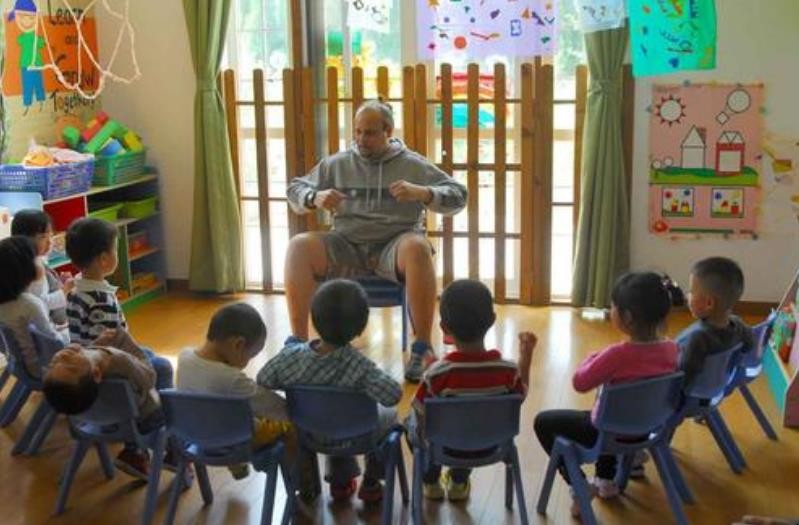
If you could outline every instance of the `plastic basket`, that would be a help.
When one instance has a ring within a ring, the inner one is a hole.
[[[111,203],[106,203],[100,205],[95,209],[88,213],[89,217],[100,219],[110,222],[116,222],[118,219],[120,210],[123,208],[123,204],[119,203],[115,204]]]
[[[34,168],[21,165],[0,165],[0,191],[35,192],[40,193],[45,200],[64,197],[88,191],[92,183],[94,171],[94,159],[81,162]]]
[[[146,150],[139,152],[129,152],[109,157],[97,157],[95,161],[95,167],[93,183],[99,186],[108,186],[127,182],[141,176],[145,171]]]
[[[157,196],[151,196],[146,198],[138,200],[124,202],[122,209],[120,212],[120,216],[127,218],[139,219],[150,216],[156,212]]]

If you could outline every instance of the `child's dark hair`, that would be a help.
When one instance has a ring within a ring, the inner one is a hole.
[[[680,302],[681,292],[677,293],[674,289],[679,290],[673,282],[663,275],[652,272],[631,272],[623,275],[616,281],[612,291],[612,302],[633,333],[639,335],[654,335],[669,313],[671,306]]]
[[[266,326],[257,310],[249,304],[240,302],[227,305],[219,309],[213,316],[208,327],[207,336],[207,341],[222,341],[231,337],[243,337],[248,346],[262,339],[266,338],[267,332]]]
[[[311,316],[313,324],[323,341],[338,347],[343,346],[362,333],[368,323],[369,311],[366,293],[360,285],[354,281],[343,279],[333,279],[322,284],[316,292],[312,300],[311,309]]]
[[[744,289],[744,275],[739,265],[734,261],[725,257],[710,257],[696,262],[691,269],[691,274],[698,280],[701,287],[717,299],[722,310],[731,310],[740,298]]]
[[[457,341],[467,343],[480,342],[495,321],[495,314],[493,308],[493,299],[489,290],[483,283],[473,280],[464,279],[455,281],[445,288],[441,295],[440,302],[440,314],[442,327],[454,336]]]
[[[36,262],[36,248],[31,239],[24,236],[17,235],[3,239],[0,243],[0,284],[0,303],[4,303],[18,298],[36,278],[37,273]]]
[[[45,376],[42,389],[44,395],[47,401],[56,412],[70,415],[82,413],[90,408],[99,395],[99,385],[90,374],[86,374],[78,379],[78,383],[71,383],[53,380]]]
[[[72,223],[67,231],[66,238],[66,248],[67,254],[73,263],[79,268],[83,269],[88,267],[100,255],[112,249],[118,234],[115,225],[103,220],[94,218],[81,218]]]
[[[29,237],[34,237],[37,235],[46,233],[48,229],[52,228],[52,221],[49,215],[43,211],[35,209],[25,209],[19,211],[14,215],[11,226],[11,235],[23,235]]]

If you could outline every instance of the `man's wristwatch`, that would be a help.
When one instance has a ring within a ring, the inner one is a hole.
[[[317,193],[316,191],[309,191],[311,192],[307,193],[303,203],[306,209],[316,209],[317,207],[314,203]]]

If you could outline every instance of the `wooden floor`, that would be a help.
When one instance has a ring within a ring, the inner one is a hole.
[[[731,472],[706,428],[691,421],[679,428],[674,443],[676,457],[699,502],[686,508],[691,523],[728,524],[746,513],[799,516],[796,482],[799,471],[799,441],[796,433],[780,427],[775,405],[763,379],[754,383],[754,393],[779,431],[780,442],[768,441],[738,394],[725,402],[722,411],[750,466],[740,477]],[[608,323],[584,320],[571,308],[532,308],[508,306],[498,308],[498,322],[487,338],[490,345],[499,347],[507,357],[516,358],[515,337],[519,330],[534,330],[540,338],[534,359],[530,393],[523,407],[522,433],[518,438],[530,523],[570,524],[568,490],[558,479],[545,517],[535,514],[535,504],[547,459],[532,433],[534,414],[545,408],[590,407],[594,396],[575,394],[569,381],[576,364],[588,353],[620,339]],[[60,472],[72,448],[65,423],[61,421],[37,457],[10,457],[9,450],[31,414],[28,406],[18,419],[0,432],[0,521],[3,525],[48,523],[92,525],[136,523],[144,498],[144,489],[120,472],[112,481],[105,481],[95,456],[90,454],[75,480],[66,514],[56,519],[51,517]],[[174,360],[183,347],[202,343],[210,314],[227,300],[175,295],[152,302],[129,316],[132,330],[139,341]],[[264,477],[257,473],[242,481],[234,481],[224,468],[210,472],[215,498],[213,505],[204,508],[196,486],[181,498],[176,523],[242,524],[259,522]],[[517,512],[506,512],[503,503],[503,469],[494,465],[474,472],[471,500],[464,504],[426,504],[427,523],[491,524],[519,522]],[[624,496],[613,502],[595,501],[594,508],[600,522],[607,524],[671,523],[671,513],[651,462],[645,480],[632,483]],[[373,310],[368,331],[359,342],[362,348],[398,379],[402,378],[402,365],[396,342],[399,338],[399,310]],[[283,296],[242,295],[262,312],[270,330],[266,350],[247,368],[252,375],[277,350],[289,331]],[[351,505],[335,506],[325,499],[299,517],[298,523],[377,523],[380,512],[364,508],[356,499]],[[166,473],[161,481],[157,522],[163,518],[170,475]],[[671,318],[670,334],[689,324],[689,315],[680,313]],[[408,523],[409,514],[396,497],[394,523]],[[399,413],[406,415],[414,388],[407,384]],[[278,493],[276,509],[281,509],[286,494]],[[410,470],[410,454],[405,450],[405,460]]]

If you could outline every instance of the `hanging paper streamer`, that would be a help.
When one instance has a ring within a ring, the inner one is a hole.
[[[352,28],[369,30],[384,33],[388,33],[390,28],[390,20],[391,0],[349,0],[348,5],[348,25]]]
[[[417,0],[417,21],[418,49],[420,57],[428,59],[440,58],[455,59],[460,58],[471,59],[497,55],[519,57],[551,55],[555,52],[556,17],[556,0]]]
[[[578,10],[581,29],[586,33],[604,30],[616,29],[624,26],[624,20],[626,16],[625,7],[625,0],[575,0],[575,4]]]
[[[642,76],[664,74],[685,70],[714,69],[716,62],[716,16],[714,0],[629,0],[630,28],[634,76]]]

